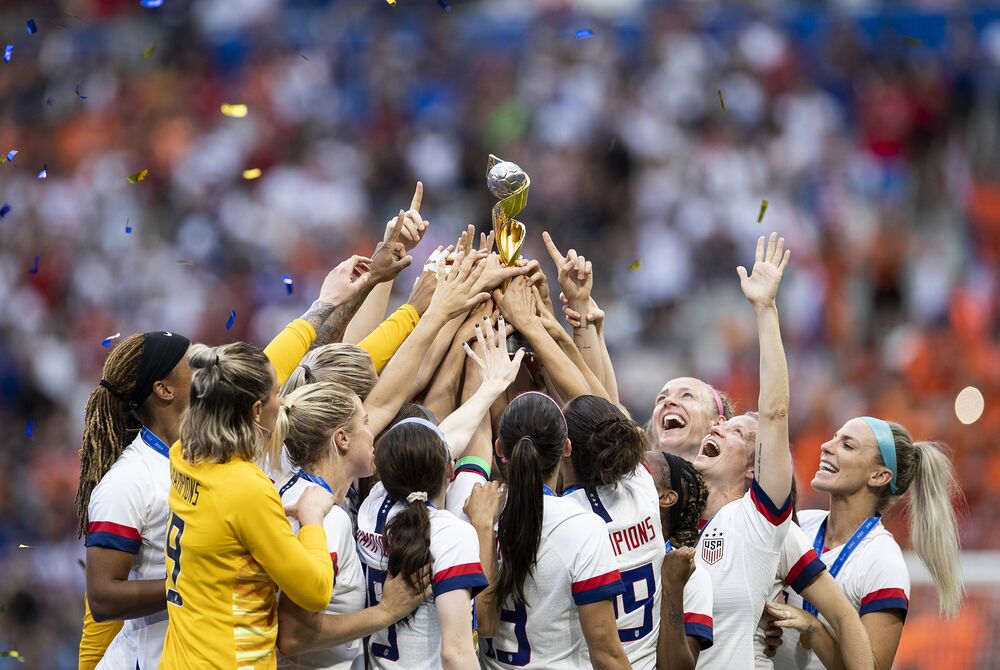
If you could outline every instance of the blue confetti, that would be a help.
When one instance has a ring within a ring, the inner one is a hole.
[[[82,82],[77,84],[75,91],[79,98],[84,100],[88,98],[88,96],[85,96],[80,93],[80,89],[82,85]]]
[[[11,207],[8,203],[4,203],[2,207],[0,207],[0,218],[4,218],[11,211]]]
[[[18,150],[14,149],[15,150],[10,150],[6,155],[6,159],[8,162],[12,162],[15,156],[19,153]]]
[[[163,5],[163,0],[140,0],[140,6],[147,8],[157,8]]]
[[[39,270],[39,266],[40,258],[39,256],[35,256],[34,260],[34,264],[33,268],[29,269],[29,274],[37,274]]]
[[[47,164],[44,164],[42,169],[38,174],[37,178],[40,179],[46,179],[47,177]]]
[[[4,51],[3,59],[5,63],[10,63],[14,46],[13,44],[7,44]]]
[[[106,348],[110,347],[112,341],[120,337],[121,333],[119,332],[102,340],[102,346]]]
[[[594,31],[589,29],[583,29],[577,31],[575,35],[576,39],[580,40],[589,38],[595,36]]]
[[[226,324],[226,331],[230,330],[234,324],[236,319],[236,310],[231,310],[229,317]]]
[[[294,289],[293,285],[293,281],[292,277],[288,274],[282,274],[282,281],[286,288],[288,294],[291,295]]]
[[[126,235],[127,234],[131,234],[132,232],[132,228],[130,224],[130,220],[128,217],[127,220],[125,230]]]
[[[34,19],[27,19],[27,34],[33,34],[37,32],[37,27],[36,23]]]
[[[47,98],[46,101],[46,105],[51,107],[52,105],[53,107],[53,102],[51,98]]]
[[[449,3],[444,0],[437,0],[437,4],[444,10],[448,12],[452,11],[450,6]]]
[[[34,427],[35,422],[33,418],[28,418],[25,428],[25,434],[28,439],[33,439],[33,435]]]

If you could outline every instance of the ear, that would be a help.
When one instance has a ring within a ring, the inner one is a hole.
[[[714,426],[719,425],[725,422],[726,420],[724,416],[722,415],[717,415],[715,420],[712,422],[711,426]]]
[[[659,508],[662,510],[666,510],[673,507],[678,502],[678,496],[675,490],[666,490],[658,495]]]
[[[251,412],[253,418],[255,422],[259,423],[262,413],[263,402],[259,400],[252,405]]]
[[[152,392],[158,399],[168,402],[172,401],[174,398],[174,392],[171,386],[168,386],[163,380],[154,381]]]
[[[891,471],[887,468],[882,468],[870,474],[868,478],[868,485],[874,488],[880,488],[887,485],[891,482],[892,476]]]
[[[350,437],[345,427],[336,428],[333,434],[333,444],[339,452],[347,452]]]
[[[448,464],[446,470],[446,483],[451,482],[454,477],[455,463],[454,459],[449,459]]]
[[[502,449],[501,442],[499,438],[495,440],[494,449],[495,455],[498,461],[503,461],[505,458],[505,456]]]
[[[562,456],[564,458],[570,458],[572,453],[572,447],[570,439],[567,437],[564,444]]]

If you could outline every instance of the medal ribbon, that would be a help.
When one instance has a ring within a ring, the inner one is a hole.
[[[880,521],[881,515],[877,514],[865,520],[857,530],[853,533],[828,571],[831,577],[836,578],[843,566],[862,541]],[[822,557],[824,552],[827,517],[819,526],[813,545],[818,556]],[[817,616],[817,609],[807,601],[803,600],[803,609],[813,615]]]

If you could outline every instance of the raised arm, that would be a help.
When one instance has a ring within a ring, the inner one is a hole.
[[[656,670],[694,670],[700,649],[697,643],[690,643],[686,633],[683,617],[684,613],[683,590],[695,569],[694,560],[694,550],[689,547],[680,547],[667,554],[661,568],[662,592],[659,631],[656,656]]]
[[[538,318],[548,334],[556,341],[560,348],[584,377],[590,389],[591,394],[612,401],[611,397],[605,388],[601,380],[588,365],[573,338],[569,336],[563,328],[545,309],[536,293],[536,302],[539,308]]]
[[[569,325],[575,329],[581,327],[585,317],[587,323],[593,325],[597,332],[603,369],[603,374],[596,375],[601,378],[612,402],[619,405],[620,401],[616,377],[605,338],[605,313],[591,296],[586,316],[568,307],[568,304],[564,304],[563,312]],[[569,303],[562,295],[564,303]]]
[[[760,353],[760,386],[758,406],[759,418],[755,457],[754,478],[770,499],[778,505],[783,504],[791,494],[792,466],[788,434],[789,383],[787,365],[781,337],[775,299],[782,276],[790,258],[790,251],[783,251],[784,239],[772,233],[766,243],[763,236],[758,239],[754,266],[749,276],[744,266],[737,267],[743,293],[754,309],[757,325]]]

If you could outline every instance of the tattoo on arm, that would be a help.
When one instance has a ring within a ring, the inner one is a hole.
[[[336,307],[328,316],[317,331],[317,337],[312,347],[313,348],[327,344],[341,341],[348,325],[360,305],[352,301]]]
[[[324,323],[334,311],[336,307],[334,304],[317,300],[312,305],[309,310],[300,317],[303,320],[309,322],[318,334]]]
[[[683,617],[682,610],[678,609],[676,603],[671,599],[668,603],[668,622],[675,633],[683,639],[684,634]]]

